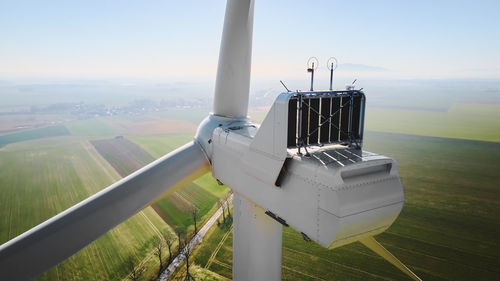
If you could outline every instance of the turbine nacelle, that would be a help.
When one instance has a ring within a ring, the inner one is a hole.
[[[269,215],[282,224],[288,225],[325,247],[334,248],[384,231],[391,225],[401,211],[404,201],[404,193],[395,161],[387,157],[363,151],[355,146],[350,147],[340,138],[337,143],[308,145],[308,154],[301,154],[296,147],[291,147],[290,135],[295,134],[299,143],[298,133],[289,118],[295,110],[301,110],[300,106],[290,108],[292,101],[297,98],[297,93],[281,93],[275,102],[260,127],[245,119],[235,120],[212,115],[205,120],[200,127],[196,139],[202,146],[211,162],[213,176],[243,196],[265,209]],[[331,99],[330,104],[337,98],[343,98],[357,93],[342,93],[341,92],[321,92],[321,98],[309,92],[307,98]],[[352,113],[350,118],[362,124],[362,118],[352,118]],[[291,117],[299,121],[301,117],[300,113]],[[321,113],[317,122],[312,122],[321,125]],[[358,136],[363,126],[358,126]],[[322,139],[318,131],[318,142]],[[308,115],[308,123],[313,119]]]

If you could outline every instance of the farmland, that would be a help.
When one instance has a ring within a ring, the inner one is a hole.
[[[197,208],[200,219],[199,224],[201,225],[208,218],[215,206],[218,199],[226,194],[228,190],[226,187],[219,186],[214,180],[210,180],[210,177],[204,176],[194,183],[190,184],[171,194],[164,198],[158,198],[152,206],[159,215],[172,227],[180,226],[191,231],[191,226],[193,223],[191,216],[191,211],[193,207]],[[125,138],[113,138],[115,139],[93,140],[91,142],[99,152],[115,169],[120,175],[125,176],[144,166],[155,159],[138,145]],[[177,137],[172,138],[168,136],[161,138],[160,144],[165,144],[164,149],[157,155],[162,155],[173,149],[171,142],[178,147],[177,141],[185,137],[182,135]],[[157,143],[148,138],[138,138],[142,141],[148,140],[145,143],[157,148]],[[153,140],[159,140],[161,137],[154,137]]]
[[[109,116],[75,121],[67,124],[67,126],[72,135],[77,136],[97,138],[113,137],[118,135],[137,136],[146,136],[185,133],[192,133],[198,128],[196,124],[186,120],[170,119],[165,119],[159,114],[150,114],[129,116]]]
[[[498,161],[500,157],[498,118],[498,105],[469,105],[454,104],[446,111],[383,109],[369,108],[366,127],[374,132],[366,132],[365,149],[394,157],[398,161],[406,192],[406,205],[400,217],[390,229],[376,238],[425,280],[495,280],[500,274],[500,242],[497,237],[500,227],[497,216],[500,212]],[[103,117],[74,121],[63,125],[68,129],[60,135],[54,134],[43,138],[17,137],[0,149],[0,243],[9,239],[94,193],[125,175],[193,139],[196,124],[205,113],[177,110],[139,116]],[[158,264],[152,253],[152,239],[160,232],[172,231],[173,226],[180,225],[192,229],[189,209],[195,204],[206,220],[216,206],[216,200],[226,194],[229,189],[218,185],[208,173],[185,188],[157,201],[153,208],[147,208],[70,259],[42,276],[39,280],[89,280],[98,279],[121,280],[130,272],[125,265],[126,258],[132,255],[135,261],[146,263],[148,270],[145,276],[153,276]],[[286,227],[283,234],[283,279],[288,280],[398,280],[406,278],[402,273],[358,243],[328,251],[312,243],[306,243],[299,234]],[[221,276],[231,278],[232,237],[230,229],[213,227],[195,255],[194,271],[199,278],[211,276],[208,280],[214,280]],[[262,110],[250,114],[259,120],[265,115]],[[207,265],[213,250],[220,247],[214,259]],[[475,141],[466,139],[497,141],[495,142]]]
[[[87,141],[66,137],[59,139],[48,139],[31,142],[22,142],[8,145],[0,150],[0,211],[2,215],[0,221],[0,244],[95,193],[121,177],[107,164]],[[151,208],[146,208],[61,264],[50,270],[37,279],[42,280],[118,280],[124,278],[129,272],[124,264],[129,257],[140,261],[151,251],[153,238],[159,233],[170,229]]]
[[[144,149],[150,154],[156,158],[163,156],[167,153],[185,144],[193,139],[195,133],[188,133],[184,134],[171,134],[167,135],[147,136],[135,136],[127,137],[136,143]]]
[[[19,142],[44,138],[52,137],[69,135],[69,131],[65,127],[61,125],[51,126],[40,128],[22,131],[17,132],[0,136],[0,147],[7,145],[7,144]]]
[[[500,142],[500,121],[500,105],[496,104],[485,104],[453,103],[447,111],[415,110],[383,108],[367,108],[366,123],[367,129],[375,131],[440,137]]]
[[[134,143],[125,138],[119,137],[121,138],[97,140],[92,140],[91,143],[96,149],[122,177],[124,177],[153,161],[155,158]]]
[[[228,190],[225,186],[219,186],[213,178],[207,174],[196,181],[172,193],[165,197],[159,198],[151,205],[156,212],[172,229],[181,228],[186,230],[188,237],[194,232],[193,220],[191,216],[191,210],[195,207],[198,211],[198,226],[203,225],[208,218],[214,213],[217,207],[217,200],[227,194]],[[110,139],[92,140],[91,142],[97,150],[121,176],[126,176],[155,159],[149,154],[136,144],[123,137]],[[180,136],[146,137],[135,138],[141,142],[160,150],[154,150],[160,156],[168,152],[173,149],[172,143],[178,147],[177,141],[184,141],[185,135],[178,135]],[[154,268],[154,265],[148,268]]]
[[[379,241],[419,275],[424,280],[495,280],[500,274],[500,240],[498,236],[500,225],[497,215],[500,211],[500,198],[498,183],[500,179],[498,172],[500,165],[497,160],[500,156],[500,143],[496,143],[369,132],[366,137],[366,150],[375,151],[397,158],[406,193],[406,203],[402,213],[390,229],[377,237]],[[405,280],[406,277],[395,268],[358,243],[352,244],[332,250],[327,250],[311,242],[305,242],[300,234],[289,228],[284,228],[283,239],[283,280]],[[207,269],[231,279],[232,247],[232,234],[223,238],[230,229],[213,226],[195,257],[195,263],[202,268],[206,267],[210,256],[222,240],[222,245]]]

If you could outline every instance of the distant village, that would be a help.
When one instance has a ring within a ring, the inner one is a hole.
[[[177,98],[179,99],[164,100],[156,101],[148,99],[135,100],[127,105],[121,106],[114,105],[110,106],[103,104],[91,104],[83,102],[73,103],[57,103],[45,106],[31,106],[29,109],[29,113],[34,114],[59,114],[64,113],[72,115],[77,119],[85,119],[105,116],[128,115],[139,115],[151,112],[158,112],[173,109],[203,108],[208,106],[209,101],[201,99],[189,99],[191,100]]]

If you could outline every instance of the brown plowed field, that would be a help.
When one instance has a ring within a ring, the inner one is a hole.
[[[155,159],[152,156],[136,144],[123,137],[119,137],[119,138],[91,141],[92,144],[96,149],[111,165],[122,177],[124,177],[141,168]]]

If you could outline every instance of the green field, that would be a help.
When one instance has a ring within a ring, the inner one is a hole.
[[[500,212],[499,172],[500,143],[424,137],[395,134],[367,132],[365,150],[386,154],[397,158],[406,193],[406,204],[400,216],[389,230],[377,236],[378,240],[420,276],[424,280],[496,280],[500,274],[500,222],[497,216]],[[405,275],[359,243],[352,244],[332,250],[327,250],[311,242],[305,242],[300,234],[289,228],[285,228],[283,235],[283,280],[408,280]],[[231,279],[232,247],[232,235],[228,235],[217,253],[215,260],[210,264],[209,269]],[[206,266],[210,256],[229,229],[221,229],[215,226],[211,230],[195,257],[195,263],[202,267]]]
[[[4,242],[95,193],[120,178],[120,177],[106,161],[100,157],[91,144],[86,141],[70,138],[41,140],[35,143],[31,142],[16,143],[0,149],[0,210],[0,243]],[[144,260],[151,251],[153,239],[159,233],[170,229],[151,208],[146,208],[58,266],[50,270],[37,279],[42,280],[119,280],[127,276],[129,272],[124,263],[130,255],[136,260]]]
[[[70,134],[68,130],[64,126],[60,125],[52,126],[22,131],[14,133],[3,135],[0,136],[0,148],[8,144],[13,143],[44,138],[54,137],[59,136],[65,136]]]
[[[197,207],[200,218],[204,218],[199,221],[197,225],[202,225],[208,217],[206,216],[216,205],[218,197],[196,184],[193,183],[166,197],[159,200],[155,203],[155,209],[168,224],[172,226],[180,226],[187,228],[194,224],[190,212],[193,207]]]
[[[113,137],[122,133],[119,127],[112,123],[112,118],[100,117],[102,118],[96,118],[74,121],[66,125],[72,135],[76,136],[91,137]]]
[[[153,156],[156,158],[159,158],[194,139],[194,133],[188,133],[186,134],[176,134],[153,136],[133,136],[127,137],[139,145]]]
[[[434,111],[380,108],[373,108],[367,107],[365,120],[367,130],[427,136],[431,136],[451,138],[500,142],[500,105],[496,104],[481,104],[455,103],[446,111]]]

